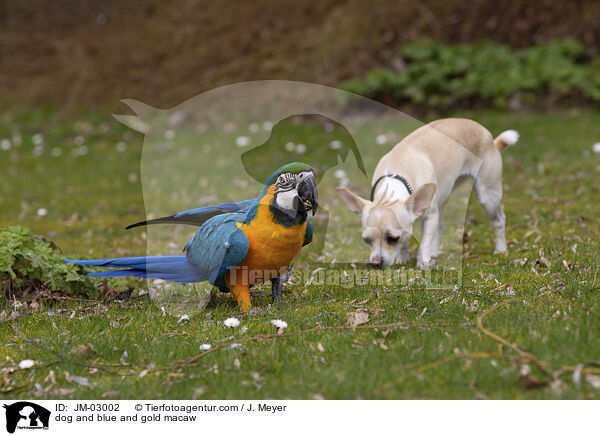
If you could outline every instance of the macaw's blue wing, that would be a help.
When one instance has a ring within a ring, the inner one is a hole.
[[[225,276],[227,272],[232,270],[241,263],[248,253],[249,243],[245,233],[236,225],[244,220],[246,216],[246,212],[239,212],[216,216],[205,222],[190,241],[186,245],[184,249],[186,253],[188,262],[196,268],[202,275],[206,275],[210,283],[216,286],[222,291],[229,291],[225,281]]]
[[[95,277],[106,277],[133,276],[151,278],[158,278],[180,283],[187,283],[200,282],[208,280],[208,275],[203,273],[188,263],[186,256],[180,255],[176,256],[149,256],[94,260],[62,260],[65,262],[80,265],[96,266],[122,269],[88,274]]]
[[[225,203],[217,205],[198,208],[186,211],[173,215],[150,220],[143,221],[127,226],[126,229],[152,224],[170,223],[175,224],[187,224],[200,226],[209,219],[215,216],[228,213],[242,211],[248,208],[256,199],[251,199],[233,203]]]

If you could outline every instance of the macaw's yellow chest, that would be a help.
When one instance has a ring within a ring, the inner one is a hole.
[[[288,227],[282,225],[275,222],[269,206],[273,195],[270,189],[259,206],[255,218],[248,224],[238,224],[239,228],[245,233],[249,243],[248,253],[244,260],[238,265],[237,271],[242,273],[242,282],[246,282],[249,286],[268,280],[286,272],[290,264],[302,248],[307,226],[306,222]]]

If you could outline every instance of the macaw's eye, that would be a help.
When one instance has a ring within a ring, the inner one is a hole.
[[[285,174],[280,175],[276,183],[276,186],[281,189],[290,189],[296,186],[296,176],[293,174],[289,173],[285,173]]]
[[[369,245],[371,245],[372,241],[372,239],[370,238],[367,237],[363,238],[364,242]]]
[[[388,244],[392,245],[395,244],[399,241],[399,237],[395,237],[391,235],[388,235],[386,238]]]

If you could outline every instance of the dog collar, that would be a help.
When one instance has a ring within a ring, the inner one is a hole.
[[[406,188],[410,196],[411,195],[412,195],[414,191],[407,179],[402,176],[395,174],[386,174],[379,177],[373,185],[371,191],[370,200],[372,201],[374,200],[374,196],[375,190],[377,186],[382,179],[386,177],[390,177],[398,180],[402,182]]]

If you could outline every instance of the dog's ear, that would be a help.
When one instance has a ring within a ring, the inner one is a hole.
[[[408,210],[414,215],[415,219],[420,217],[423,215],[430,205],[437,186],[435,183],[428,183],[418,188],[406,201],[406,205]]]
[[[363,199],[346,188],[338,187],[336,190],[338,194],[346,204],[349,208],[351,210],[357,214],[362,216],[362,211],[368,202],[368,200]]]

